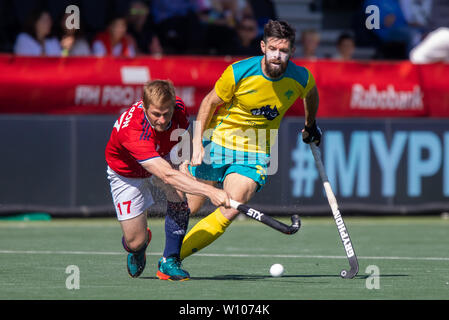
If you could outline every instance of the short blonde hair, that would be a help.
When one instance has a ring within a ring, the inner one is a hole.
[[[160,106],[169,104],[174,107],[176,103],[176,95],[174,87],[172,82],[168,80],[155,80],[145,84],[143,92],[143,101],[144,107],[147,111],[150,105],[156,105]]]

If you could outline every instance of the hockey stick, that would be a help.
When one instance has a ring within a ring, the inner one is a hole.
[[[345,225],[339,209],[337,201],[333,192],[323,165],[321,158],[321,154],[320,150],[315,143],[311,143],[310,145],[315,161],[318,170],[323,183],[326,195],[334,217],[340,236],[342,242],[345,249],[346,253],[351,269],[348,271],[344,269],[340,272],[341,277],[348,279],[352,279],[358,272],[359,267],[357,258],[354,250],[352,244],[349,234]]]
[[[292,223],[291,227],[259,211],[249,207],[249,206],[245,205],[231,199],[231,207],[245,214],[255,220],[259,221],[272,228],[285,234],[291,235],[297,232],[300,228],[301,224],[300,219],[298,215],[294,215],[291,217]]]

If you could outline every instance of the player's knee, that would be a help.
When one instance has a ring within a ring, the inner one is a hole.
[[[191,204],[189,203],[190,214],[192,215],[197,213],[200,210],[201,206],[202,205]]]
[[[188,195],[187,198],[190,211],[190,213],[191,215],[197,213],[203,205],[206,199],[203,197],[196,196],[192,196]]]
[[[137,234],[126,237],[125,236],[126,242],[126,244],[129,250],[134,251],[138,251],[146,245],[147,238],[146,234],[140,235],[141,234]]]

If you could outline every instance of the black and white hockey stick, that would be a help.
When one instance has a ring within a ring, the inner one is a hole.
[[[285,234],[291,235],[297,232],[300,228],[301,224],[300,219],[298,215],[293,215],[291,218],[293,224],[289,226],[273,218],[272,217],[252,208],[246,205],[233,200],[231,200],[231,207],[237,210],[251,218],[261,222],[270,227]]]
[[[349,233],[345,225],[339,209],[337,201],[333,192],[323,165],[321,158],[321,154],[320,150],[315,143],[311,143],[310,145],[315,161],[318,170],[323,183],[326,195],[334,217],[339,233],[342,242],[345,249],[346,253],[351,269],[348,271],[344,269],[340,274],[342,278],[352,279],[358,272],[359,267],[357,258],[350,238]]]

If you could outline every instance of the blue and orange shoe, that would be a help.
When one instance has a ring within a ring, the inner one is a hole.
[[[131,277],[136,278],[140,276],[144,270],[146,263],[146,250],[152,238],[152,234],[149,228],[147,228],[149,236],[146,245],[138,251],[131,251],[127,246],[124,237],[122,237],[122,244],[124,248],[128,253],[127,260],[127,269],[128,273]]]
[[[180,259],[176,257],[167,257],[169,258],[162,257],[158,263],[158,267],[157,276],[160,280],[179,281],[185,281],[190,279],[190,274],[186,271],[182,269],[182,265]]]

